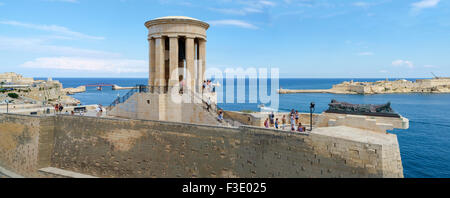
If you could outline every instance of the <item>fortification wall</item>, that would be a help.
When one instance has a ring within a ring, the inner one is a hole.
[[[389,171],[397,174],[388,174],[383,171],[384,163],[392,163],[387,161],[383,162],[382,151],[391,152],[382,142],[387,138],[392,140],[389,144],[397,142],[395,135],[383,136],[372,136],[379,142],[373,143],[368,140],[355,141],[350,137],[340,137],[335,135],[315,134],[306,135],[269,130],[252,127],[228,128],[189,124],[152,121],[128,120],[117,120],[81,117],[58,116],[55,131],[55,147],[52,156],[52,166],[63,169],[101,177],[384,177],[403,177],[402,171]],[[345,127],[341,130],[347,130],[350,134],[354,129]],[[372,132],[365,131],[370,137]],[[394,161],[397,166],[399,161]]]
[[[341,114],[331,113],[322,113],[314,123],[315,123],[315,126],[320,127],[345,126],[367,130],[370,130],[374,132],[384,133],[388,130],[393,130],[394,128],[401,129],[409,129],[409,120],[403,117],[397,118],[376,116],[354,115]]]
[[[391,134],[383,134],[342,126],[326,128],[318,128],[310,134],[302,134],[245,126],[234,128],[156,121],[113,119],[59,115],[54,117],[34,117],[14,115],[1,115],[0,165],[28,177],[39,177],[37,169],[49,166],[99,177],[403,177],[401,161],[396,136]]]
[[[439,86],[450,85],[450,79],[417,79],[416,81],[421,87],[428,88]]]
[[[37,171],[39,168],[47,166],[50,162],[51,147],[53,142],[53,132],[54,126],[53,117],[35,117],[19,115],[4,114],[0,114],[0,167],[2,167],[17,174],[29,177],[38,177],[39,175]]]
[[[264,123],[267,118],[269,118],[270,112],[247,113],[241,112],[229,111],[225,111],[224,115],[225,119],[230,119],[238,122],[244,125],[247,125],[260,127],[264,127]],[[274,113],[274,119],[278,119],[281,126],[283,115],[286,119],[286,123],[288,128],[290,127],[290,112],[278,112]],[[299,113],[299,122],[303,125],[309,125],[310,121],[310,114],[306,113]],[[318,119],[320,116],[320,114],[313,114],[313,123],[316,123]]]

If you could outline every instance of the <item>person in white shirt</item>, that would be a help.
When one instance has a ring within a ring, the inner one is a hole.
[[[100,105],[97,105],[96,110],[96,116],[99,117],[100,117],[100,114],[101,110]]]

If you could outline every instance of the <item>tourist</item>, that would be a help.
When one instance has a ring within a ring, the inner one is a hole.
[[[306,129],[303,125],[302,127],[302,123],[299,123],[298,126],[297,131],[300,132],[305,132]]]
[[[295,124],[295,121],[294,116],[292,113],[290,116],[290,124]]]
[[[275,115],[274,117],[274,112],[270,112],[272,113],[269,115],[270,122],[270,126],[273,127],[274,125],[274,119]]]
[[[269,120],[267,117],[264,123],[265,128],[269,128]]]
[[[279,120],[277,117],[275,123],[275,128],[278,129],[279,129]]]
[[[69,115],[69,113],[66,109],[65,114],[65,115]]]
[[[179,87],[180,86],[179,90],[179,94],[183,94],[184,92],[184,81],[181,77],[180,75]]]
[[[206,80],[203,81],[202,89],[202,93],[203,93],[207,85]]]
[[[54,108],[55,110],[55,114],[57,114],[59,110],[59,108],[58,104],[55,104]]]
[[[212,84],[211,80],[208,80],[207,84],[208,88],[208,92],[211,93],[212,91]]]
[[[286,124],[286,115],[283,115],[282,120],[282,126],[281,126],[283,130],[285,130]]]
[[[59,111],[61,114],[64,108],[62,104],[59,104],[59,108],[58,106],[59,110]]]
[[[295,123],[298,124],[299,119],[299,115],[298,111],[295,111]]]
[[[97,105],[96,110],[96,116],[99,117],[100,117],[100,112],[101,110],[100,105]]]
[[[218,117],[218,121],[222,122],[224,120],[223,115],[223,111],[221,110],[220,109]]]
[[[211,81],[211,85],[212,93],[215,93],[215,86],[216,85],[212,84],[212,81]]]
[[[206,82],[206,92],[209,93],[210,91],[210,82],[208,79]]]
[[[210,111],[211,107],[211,101],[209,96],[206,102],[207,107],[207,111]]]
[[[73,117],[75,114],[75,113],[72,109],[71,114]]]
[[[295,131],[295,125],[294,116],[292,113],[290,117],[291,130],[294,131]]]

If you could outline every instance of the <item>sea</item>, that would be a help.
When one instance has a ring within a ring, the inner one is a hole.
[[[295,109],[305,113],[310,111],[309,107],[311,102],[316,103],[315,113],[320,113],[326,110],[329,104],[332,99],[358,104],[383,104],[390,102],[393,109],[400,114],[410,120],[410,128],[406,130],[398,130],[388,131],[397,135],[399,142],[405,177],[410,178],[450,178],[450,94],[390,94],[368,95],[348,95],[309,93],[303,93],[301,94],[293,94],[279,95],[279,111],[286,111]],[[351,80],[373,82],[386,79],[282,79],[279,79],[279,87],[286,89],[330,89],[332,85]],[[77,87],[82,85],[105,84],[116,84],[123,87],[147,84],[147,78],[54,78],[54,80],[59,80],[65,88],[72,87]],[[98,91],[96,87],[87,87],[87,91],[73,95],[73,97],[81,101],[82,104],[101,104],[105,106],[109,105],[118,97],[125,95],[130,90],[119,90],[115,91],[108,87],[104,87],[102,91]],[[220,109],[237,111],[244,110],[248,110],[259,111],[258,106],[262,102],[254,103],[250,103],[248,98],[245,103],[239,103],[236,101],[232,103],[226,102],[219,103]],[[218,97],[226,98],[226,92],[220,90],[226,90],[226,80],[221,83],[221,89],[218,89]],[[246,84],[246,97],[249,93],[248,78]],[[238,96],[235,91],[234,97]],[[234,87],[237,87],[236,80]],[[406,79],[414,81],[416,79]]]

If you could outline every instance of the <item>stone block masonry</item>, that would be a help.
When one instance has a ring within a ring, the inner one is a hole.
[[[370,131],[342,126],[318,128],[312,133],[308,134],[293,133],[248,126],[235,128],[157,121],[114,119],[58,115],[53,117],[36,117],[2,114],[0,118],[0,166],[26,177],[42,177],[39,169],[50,167],[92,176],[114,178],[118,177],[173,178],[196,178],[230,178],[240,177],[249,178],[274,178],[359,177],[404,177],[396,135],[376,133]]]
[[[48,164],[50,161],[50,155],[52,150],[50,146],[53,141],[54,122],[54,118],[50,117],[36,117],[17,115],[0,114],[0,167],[2,167],[17,174],[32,177],[38,177],[37,169],[41,168],[41,164]]]

